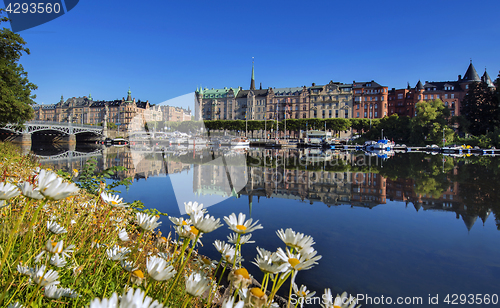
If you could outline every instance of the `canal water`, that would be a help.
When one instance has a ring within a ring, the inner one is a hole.
[[[310,153],[306,150],[232,149],[225,148],[209,149],[176,148],[160,151],[150,147],[119,148],[77,147],[71,151],[47,146],[43,150],[32,148],[44,165],[68,170],[81,167],[90,158],[96,158],[101,168],[122,165],[129,170],[119,174],[117,178],[132,177],[134,182],[129,188],[121,187],[121,196],[128,202],[140,199],[145,205],[177,217],[184,215],[183,202],[196,201],[205,204],[210,214],[218,218],[241,212],[262,224],[264,228],[253,232],[254,244],[243,245],[244,265],[259,281],[263,276],[252,262],[256,255],[256,246],[272,251],[285,246],[276,235],[276,230],[288,228],[312,236],[316,242],[315,247],[322,258],[314,268],[299,273],[296,281],[321,295],[325,288],[331,288],[333,293],[347,292],[369,298],[359,302],[365,307],[391,307],[399,301],[409,307],[436,307],[474,302],[474,307],[498,306],[500,291],[500,158],[473,156],[456,157],[418,153],[401,153],[386,159],[355,152]],[[225,240],[230,230],[225,225],[202,238],[201,253],[218,260],[219,256],[212,244],[215,239]],[[161,229],[165,235],[172,231],[172,224],[164,217]],[[320,305],[305,305],[312,308]]]

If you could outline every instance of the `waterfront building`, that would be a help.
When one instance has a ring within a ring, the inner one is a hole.
[[[132,98],[130,88],[127,93],[127,97],[120,100],[106,101],[103,100],[99,101],[94,100],[91,95],[77,98],[73,97],[65,100],[62,95],[59,102],[55,104],[46,104],[33,106],[35,114],[34,119],[40,121],[68,122],[79,124],[101,125],[105,120],[109,123],[115,123],[121,131],[132,130],[142,130],[145,122],[164,121],[183,121],[191,119],[191,111],[179,107],[150,105],[148,101],[143,101]],[[135,117],[138,121],[132,121]]]
[[[309,118],[319,118],[323,119],[332,118],[352,118],[353,94],[352,84],[342,84],[344,83],[330,81],[330,83],[323,85],[316,85],[314,82],[309,89],[310,101],[310,111]]]
[[[398,114],[400,116],[406,116],[413,117],[415,114],[415,107],[416,103],[422,100],[424,89],[424,87],[420,80],[419,80],[415,87],[411,88],[409,83],[407,89],[397,89],[393,88],[389,91],[388,96],[388,115]]]
[[[353,81],[352,87],[353,89],[353,118],[382,118],[387,116],[388,88],[389,87],[383,86],[372,80],[369,82],[359,82]]]
[[[495,88],[491,80],[485,69],[484,74],[480,78],[477,72],[471,61],[463,77],[459,74],[457,80],[451,81],[427,81],[423,84],[419,81],[415,88],[399,89],[392,89],[389,93],[389,115],[395,114],[412,117],[416,116],[415,107],[416,103],[422,101],[427,101],[440,99],[449,110],[451,116],[456,116],[460,115],[461,104],[472,83],[484,81],[490,88]]]

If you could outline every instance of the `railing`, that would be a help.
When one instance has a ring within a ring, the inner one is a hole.
[[[69,126],[77,126],[81,127],[98,129],[102,129],[102,126],[98,125],[94,125],[80,124],[64,122],[46,121],[30,121],[25,123],[25,124],[29,124],[48,125]]]

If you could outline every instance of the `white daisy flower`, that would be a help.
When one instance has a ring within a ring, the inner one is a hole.
[[[343,292],[342,295],[338,295],[338,293],[334,300],[330,289],[329,288],[324,290],[326,291],[322,297],[325,305],[321,304],[322,308],[354,308],[355,306],[359,308],[361,306],[360,304],[356,306],[357,300],[356,298],[350,295],[348,296],[347,292]]]
[[[41,190],[45,189],[50,183],[58,178],[57,174],[52,171],[47,170],[45,169],[41,169],[36,177],[36,178],[38,181],[38,188]]]
[[[47,222],[47,229],[51,232],[57,235],[59,234],[66,233],[67,231],[66,229],[61,226],[57,223],[53,221],[49,221],[51,222]]]
[[[222,254],[223,252],[224,251],[231,248],[232,246],[228,244],[223,241],[217,240],[215,240],[213,244],[218,252]]]
[[[311,236],[307,236],[302,233],[297,233],[290,228],[287,228],[284,232],[283,229],[279,230],[276,232],[278,236],[286,245],[297,249],[298,250],[310,247],[315,244],[314,240]]]
[[[223,225],[221,224],[220,223],[220,218],[216,219],[208,214],[205,216],[203,216],[203,212],[197,212],[192,216],[193,218],[193,225],[200,231],[204,233],[209,233],[221,227]]]
[[[126,203],[122,202],[123,198],[121,198],[117,195],[108,194],[104,192],[102,192],[100,196],[105,203],[114,207],[128,207],[128,205]]]
[[[190,216],[191,216],[195,213],[202,211],[204,212],[203,205],[204,204],[199,204],[196,202],[187,202],[189,203],[184,202],[185,208],[186,213]]]
[[[265,273],[276,274],[280,272],[284,272],[288,269],[289,265],[286,263],[279,263],[280,259],[276,254],[261,248],[257,247],[258,254],[252,263],[259,267],[260,270]]]
[[[286,253],[280,248],[278,248],[277,252],[277,256],[284,261],[288,263],[291,268],[298,271],[303,270],[307,270],[311,268],[316,264],[319,264],[315,261],[321,259],[321,256],[316,256],[308,260],[306,260],[304,256],[302,256],[299,254],[295,254],[291,253],[289,249],[286,249]]]
[[[32,278],[34,282],[43,287],[46,287],[52,285],[56,285],[60,283],[60,282],[56,280],[60,277],[59,276],[57,272],[53,270],[50,269],[46,271],[45,272],[46,268],[44,264],[40,268],[36,267],[31,277]]]
[[[67,263],[67,261],[65,259],[64,255],[60,257],[59,256],[58,254],[54,254],[51,258],[50,260],[50,264],[55,266],[58,267],[64,267]]]
[[[23,308],[27,307],[23,305],[18,302],[16,302],[9,304],[10,305],[6,308]]]
[[[239,302],[235,304],[235,297],[232,297],[228,299],[222,304],[221,308],[243,308],[244,304],[244,302],[243,301],[239,301]]]
[[[176,270],[167,262],[162,258],[153,256],[148,258],[146,265],[148,273],[152,278],[158,281],[162,281],[167,280],[174,276],[176,274]]]
[[[133,261],[120,260],[122,261],[120,261],[122,267],[128,272],[132,272],[136,271],[139,267],[136,267]]]
[[[24,275],[31,276],[34,274],[34,269],[30,267],[26,266],[21,265],[23,264],[18,264],[17,267],[17,271],[22,274]]]
[[[90,303],[90,308],[115,308],[119,307],[118,304],[118,297],[116,293],[113,293],[110,299],[105,298],[101,300],[98,298],[93,299]]]
[[[40,192],[49,200],[59,200],[77,194],[79,190],[78,186],[73,183],[62,182],[64,181],[58,177],[47,185],[46,187],[40,188]]]
[[[21,191],[24,196],[32,199],[36,199],[39,200],[44,198],[44,196],[40,193],[39,189],[34,187],[31,183],[27,182],[23,182],[23,183],[17,185],[18,187]]]
[[[136,216],[136,222],[143,230],[150,231],[157,227],[162,223],[157,221],[159,218],[159,216],[151,216],[144,213],[137,213]]]
[[[55,299],[59,299],[63,294],[63,289],[61,289],[57,288],[57,285],[51,285],[47,287],[46,287],[44,293],[46,297]]]
[[[201,295],[210,288],[210,280],[205,277],[199,273],[193,273],[188,277],[186,277],[186,292],[190,295],[194,297],[197,297]]]
[[[58,254],[63,252],[63,242],[62,240],[58,242],[52,242],[50,238],[46,241],[45,249],[49,252]]]
[[[117,245],[113,246],[115,247],[106,250],[107,255],[109,260],[120,261],[124,260],[125,259],[127,254],[131,252],[131,250],[130,249],[125,247],[121,247]]]
[[[249,243],[255,243],[255,241],[250,241],[250,239],[252,236],[252,234],[247,234],[249,235],[244,235],[240,236],[240,243],[241,245]],[[236,233],[231,233],[228,237],[227,235],[228,241],[228,242],[236,245],[238,237],[238,234]]]
[[[314,292],[310,292],[307,288],[307,287],[303,285],[302,284],[300,288],[299,289],[295,283],[293,283],[293,289],[294,293],[297,297],[298,302],[300,303],[301,307],[303,307],[304,302],[307,301],[315,295],[316,294],[315,290]]]
[[[14,197],[15,197],[22,193],[21,192],[16,186],[7,182],[0,182],[0,200],[7,200]]]
[[[251,218],[246,221],[245,222],[246,215],[240,212],[237,218],[235,213],[232,213],[229,217],[225,216],[224,219],[227,224],[228,224],[229,228],[235,232],[240,234],[244,234],[249,233],[255,230],[263,228],[261,224],[257,225],[258,221],[252,224],[253,220],[252,218]]]
[[[156,300],[153,300],[150,296],[145,296],[145,292],[140,289],[130,289],[127,293],[122,296],[120,300],[120,307],[128,307],[133,308],[131,307],[144,308],[163,308],[163,305]]]
[[[74,298],[82,296],[80,295],[76,292],[76,291],[69,288],[61,288],[62,295],[63,297]]]
[[[178,218],[170,216],[169,218],[171,221],[173,223],[178,226],[190,225],[191,223],[191,219],[186,219],[186,220],[182,217]]]
[[[121,228],[123,229],[120,229],[118,236],[121,241],[125,241],[125,242],[130,240],[128,235],[125,229],[126,228]]]

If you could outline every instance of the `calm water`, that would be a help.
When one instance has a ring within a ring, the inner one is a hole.
[[[331,288],[333,293],[347,292],[371,297],[375,302],[382,296],[396,301],[398,297],[421,297],[424,304],[404,305],[409,307],[446,306],[443,301],[447,294],[500,294],[500,205],[499,198],[500,176],[499,159],[488,157],[468,157],[458,158],[416,153],[400,154],[385,160],[358,153],[329,153],[323,158],[297,150],[272,150],[252,149],[245,151],[177,149],[163,153],[146,148],[107,148],[78,148],[70,154],[64,154],[65,149],[51,149],[51,153],[58,156],[42,158],[42,162],[56,168],[78,168],[90,157],[95,157],[103,168],[122,164],[130,170],[119,175],[134,177],[134,182],[127,190],[123,188],[121,196],[127,201],[141,200],[147,207],[156,208],[173,216],[183,215],[183,201],[197,201],[205,204],[210,214],[221,219],[229,214],[242,212],[260,222],[265,228],[252,233],[255,243],[243,246],[245,265],[260,281],[261,277],[258,268],[249,262],[255,258],[257,246],[273,251],[284,246],[274,232],[280,228],[289,228],[310,235],[317,241],[315,247],[323,257],[313,269],[299,273],[296,281],[321,295],[325,287]],[[215,239],[225,240],[230,231],[225,226],[203,237],[201,253],[218,260],[219,256],[212,244]],[[171,222],[163,218],[162,233],[171,231]],[[428,305],[428,299],[438,295],[439,305]],[[383,307],[392,305],[368,305],[362,300],[363,307]]]

